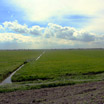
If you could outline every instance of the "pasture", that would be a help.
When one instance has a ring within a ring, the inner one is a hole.
[[[104,73],[103,75],[104,69],[104,50],[47,50],[43,56],[37,61],[35,61],[28,63],[12,77],[12,79],[14,82],[33,81],[39,82],[48,81],[68,81],[68,80],[72,81],[76,80],[80,81],[81,80],[85,81],[90,80],[98,80],[103,79]]]
[[[20,50],[16,51],[10,50],[12,51],[8,50],[6,51],[2,50],[1,52],[0,50],[0,81],[1,81],[11,73],[15,70],[16,70],[16,68],[20,66],[20,65],[24,63],[25,60],[26,62],[26,60],[38,57],[42,51],[39,51],[35,50],[37,51],[27,50]]]
[[[89,49],[87,50],[45,50],[45,53],[37,60],[35,60],[41,54],[42,54],[44,50],[31,50],[11,51],[0,51],[0,81],[1,81],[11,73],[18,67],[22,64],[27,60],[31,60],[34,59],[33,61],[31,61],[23,66],[20,70],[16,72],[12,78],[13,84],[9,84],[1,86],[0,87],[0,92],[7,92],[19,90],[24,90],[41,88],[48,87],[63,86],[67,85],[71,85],[79,83],[83,83],[93,81],[99,81],[104,80],[104,50],[97,50],[99,49],[93,50],[95,49],[91,50]]]

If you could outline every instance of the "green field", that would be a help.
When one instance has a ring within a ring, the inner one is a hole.
[[[0,81],[1,81],[6,77],[18,67],[22,64],[25,62],[23,61],[27,61],[26,60],[38,57],[41,53],[43,51],[38,51],[26,50],[28,51],[24,50],[20,50],[22,51],[0,51]]]
[[[104,50],[47,50],[43,56],[37,61],[36,62],[34,61],[30,63],[28,63],[12,77],[12,79],[14,82],[31,81],[35,81],[39,82],[46,81],[60,81],[77,80],[81,80],[85,81],[93,79],[95,80],[99,79],[97,80],[103,79],[104,73],[103,75],[104,69]]]
[[[9,84],[1,86],[0,87],[0,93],[2,92],[6,92],[20,90],[34,89],[38,88],[51,87],[67,85],[72,85],[78,83],[83,83],[93,81],[99,81],[104,80],[104,50],[96,50],[92,49],[94,50],[46,50],[45,52],[37,61],[35,60],[38,56],[44,52],[44,50],[30,50],[10,51],[0,51],[0,81],[2,81],[6,77],[18,67],[22,64],[27,60],[33,60],[26,64],[20,70],[16,72],[12,78],[13,84]]]

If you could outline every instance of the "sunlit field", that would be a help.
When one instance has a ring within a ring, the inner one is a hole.
[[[44,51],[44,50],[39,50],[31,51],[33,50],[9,51],[0,51],[0,81],[1,81],[11,73],[18,67],[22,64],[27,60],[32,60],[24,65],[20,70],[16,72],[12,78],[13,83],[1,86],[0,87],[0,92],[7,92],[19,90],[24,90],[41,88],[48,87],[63,86],[67,85],[71,85],[79,83],[83,83],[93,81],[99,81],[104,80],[104,50],[94,50],[87,49],[89,50],[45,50],[46,51],[45,52],[37,61],[36,58],[41,55]]]
[[[0,51],[0,81],[1,81],[11,73],[15,70],[16,70],[16,68],[20,66],[20,65],[24,63],[25,60],[26,62],[26,60],[38,57],[41,53],[43,51],[39,51],[25,50],[19,50],[17,51]]]
[[[14,82],[31,81],[56,81],[79,80],[84,80],[99,79],[103,77],[104,67],[104,50],[47,50],[43,56],[37,61],[34,61],[30,63],[28,63],[12,77],[12,79]]]

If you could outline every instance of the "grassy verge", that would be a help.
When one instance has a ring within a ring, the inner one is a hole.
[[[33,84],[35,83],[29,84],[30,83],[26,84],[9,84],[1,86],[0,87],[0,93],[12,92],[17,91],[30,90],[34,89],[47,88],[55,87],[64,86],[77,84],[82,83],[86,83],[90,81],[56,81],[54,82],[41,83],[37,83]]]

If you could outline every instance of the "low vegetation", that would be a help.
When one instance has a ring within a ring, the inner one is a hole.
[[[12,72],[19,66],[24,63],[26,63],[20,70],[16,72],[14,76],[12,78],[13,84],[9,85],[8,84],[6,85],[0,86],[0,93],[4,92],[8,92],[13,91],[20,90],[37,89],[47,87],[52,87],[68,85],[72,85],[78,83],[83,83],[93,81],[97,81],[104,80],[104,63],[103,65],[104,59],[104,50],[46,50],[45,54],[43,54],[39,60],[35,61],[35,59],[44,51],[42,50],[34,50],[36,51],[28,50],[22,50],[20,51],[0,51],[0,81],[2,80]]]
[[[18,51],[0,51],[0,81],[1,81],[11,73],[15,70],[16,70],[16,68],[20,66],[22,64],[27,60],[34,58],[34,59],[40,55],[42,51],[39,51],[35,50],[37,51],[27,50],[28,51],[24,50],[20,50]]]
[[[1,86],[0,87],[0,93],[9,92],[11,92],[21,90],[30,90],[35,89],[48,88],[60,86],[75,85],[73,84],[85,83],[90,81],[58,81],[56,82],[51,82],[47,83],[45,82],[37,84],[35,83],[29,84],[31,83],[23,84],[19,84],[21,83],[17,84],[19,83],[8,84]]]
[[[104,63],[103,65],[104,59],[104,50],[48,50],[38,61],[34,62],[28,63],[12,77],[12,79],[14,82],[31,81],[37,81],[37,82],[41,80],[42,81],[46,80],[47,81],[60,81],[77,80],[98,80],[103,79],[104,73]]]

